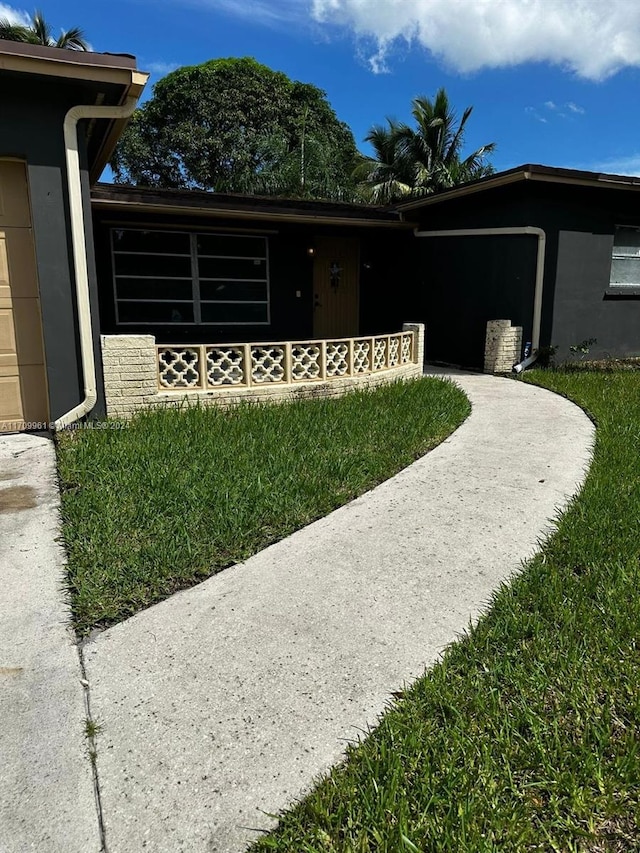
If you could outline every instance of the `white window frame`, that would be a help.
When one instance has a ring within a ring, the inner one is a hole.
[[[613,238],[613,242],[611,256],[611,264],[609,280],[609,289],[622,293],[634,290],[640,290],[640,245],[636,255],[631,255],[624,253],[616,252],[616,239],[620,231],[636,231],[640,236],[640,226],[616,224]],[[636,261],[637,265],[637,281],[633,282],[616,282],[612,280],[613,276],[613,261],[620,260]]]

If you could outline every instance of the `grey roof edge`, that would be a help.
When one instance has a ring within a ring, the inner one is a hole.
[[[563,184],[640,190],[640,177],[555,167],[539,164],[523,164],[523,165],[491,175],[445,191],[404,202],[397,203],[394,208],[402,214],[424,206],[431,205],[483,191],[494,189],[501,186],[522,181],[533,180]]]
[[[90,67],[101,67],[119,69],[137,70],[136,57],[130,54],[72,50],[68,49],[10,41],[1,39],[0,44],[0,58],[4,55],[61,63],[78,65]]]
[[[394,208],[353,203],[322,200],[305,200],[267,196],[212,192],[184,189],[164,189],[114,184],[98,184],[92,188],[91,199],[94,207],[104,209],[170,210],[174,212],[249,218],[311,220],[319,223],[337,221],[356,224],[409,226]]]
[[[304,200],[266,196],[212,192],[184,189],[165,189],[113,184],[99,184],[92,188],[92,202],[98,207],[172,208],[176,211],[248,217],[281,219],[294,216],[297,220],[366,222],[370,224],[393,224],[409,226],[405,213],[436,204],[518,182],[535,181],[616,189],[640,190],[640,177],[555,167],[538,164],[524,164],[436,194],[389,205],[372,205],[322,200]]]

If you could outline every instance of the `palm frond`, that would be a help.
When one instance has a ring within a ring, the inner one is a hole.
[[[465,130],[465,126],[473,110],[473,106],[469,106],[465,110],[457,130],[453,135],[449,145],[445,160],[450,163],[459,157],[460,150],[462,145]]]
[[[413,191],[412,187],[397,180],[390,179],[376,183],[363,182],[358,187],[364,200],[373,204],[387,204],[395,202],[411,195]]]
[[[87,51],[90,49],[85,37],[84,31],[80,27],[75,27],[67,31],[63,31],[55,44],[56,47],[80,51]]]
[[[39,44],[50,46],[54,43],[51,34],[51,27],[44,18],[43,14],[40,10],[36,10],[32,18],[30,28],[37,38]]]
[[[42,11],[36,10],[33,15],[29,25],[17,24],[6,18],[0,19],[0,39],[18,42],[43,45],[81,51],[89,50],[89,46],[85,39],[84,32],[78,26],[67,31],[63,31],[57,40],[53,38],[51,25],[45,20]]]
[[[30,33],[29,28],[23,25],[14,23],[7,18],[2,18],[0,21],[0,39],[17,42],[27,43],[30,39]]]

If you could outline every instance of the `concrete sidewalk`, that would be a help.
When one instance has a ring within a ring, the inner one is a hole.
[[[438,448],[382,486],[243,563],[102,633],[84,647],[95,719],[104,727],[98,738],[98,765],[108,853],[235,853],[273,823],[265,814],[285,807],[341,756],[346,743],[376,721],[393,691],[419,675],[486,605],[493,590],[532,554],[556,513],[580,485],[589,461],[594,429],[586,416],[570,402],[541,389],[503,379],[461,374],[455,377],[472,400],[473,411],[466,423]]]
[[[55,453],[51,439],[25,434],[0,436],[0,853],[98,853],[101,847],[92,773],[84,735],[86,714],[80,662],[63,590],[64,552],[56,540],[59,535],[59,500],[55,477]]]

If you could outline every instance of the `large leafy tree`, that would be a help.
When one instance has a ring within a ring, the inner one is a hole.
[[[74,50],[85,51],[89,49],[82,30],[77,27],[62,32],[58,38],[53,37],[52,27],[44,18],[42,12],[36,11],[28,25],[13,22],[7,18],[0,19],[0,39]]]
[[[272,70],[250,58],[213,59],[200,65],[180,68],[155,83],[152,98],[138,109],[120,141],[111,163],[116,181],[156,187],[181,188],[198,188],[223,192],[241,192],[275,194],[307,198],[347,199],[355,193],[353,171],[358,154],[353,136],[347,125],[338,120],[324,93],[313,85],[291,81],[285,74]]]
[[[459,123],[451,106],[445,88],[440,88],[434,100],[424,96],[415,98],[411,104],[415,127],[389,119],[386,125],[374,125],[365,139],[373,146],[375,157],[362,159],[356,170],[360,191],[364,199],[379,203],[391,202],[437,192],[493,173],[494,169],[485,159],[495,148],[495,143],[490,143],[465,156],[462,155],[465,128],[473,108],[467,106]]]

